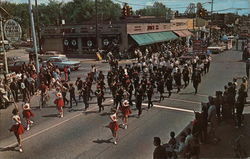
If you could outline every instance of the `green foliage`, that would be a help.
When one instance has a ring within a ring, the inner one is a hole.
[[[75,0],[65,3],[60,0],[49,0],[48,4],[39,4],[38,7],[39,26],[56,25],[60,23],[63,18],[67,24],[72,23],[84,23],[84,21],[89,21],[94,20],[95,14],[95,0]],[[24,32],[28,33],[30,22],[29,9],[27,3],[18,3],[20,4],[3,1],[1,6],[13,16],[13,17],[17,17],[17,20],[20,24]],[[98,16],[99,20],[115,20],[119,19],[121,13],[121,9],[120,5],[115,3],[110,0],[101,0],[103,1],[98,0]],[[37,7],[33,6],[34,13],[36,13],[36,8]],[[35,15],[35,22],[37,20]],[[10,18],[6,16],[6,19]]]
[[[171,9],[166,7],[165,5],[159,2],[155,2],[152,7],[146,7],[142,9],[136,11],[137,16],[138,15],[145,16],[158,16],[156,17],[164,16],[171,11]]]

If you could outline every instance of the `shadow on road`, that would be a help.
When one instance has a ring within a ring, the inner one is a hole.
[[[0,148],[1,153],[2,152],[7,151],[15,151],[19,152],[20,151],[14,148],[19,147],[17,145],[12,147]]]
[[[112,138],[106,140],[102,139],[98,139],[93,141],[95,143],[101,144],[104,143],[113,143],[111,142]]]
[[[68,111],[68,112],[72,112],[83,111],[84,109],[83,108],[79,109],[73,109],[71,107]]]
[[[89,114],[98,113],[98,110],[94,110],[96,111],[87,111],[82,113],[85,113],[87,116]]]
[[[103,112],[105,113],[101,113],[100,116],[108,116],[112,114],[111,112]]]
[[[41,117],[58,117],[58,114],[48,114],[50,115],[45,115]]]

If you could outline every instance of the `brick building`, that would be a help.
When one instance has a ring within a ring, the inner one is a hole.
[[[42,32],[42,47],[44,51],[51,50],[57,50],[62,52],[66,54],[88,54],[93,50],[97,48],[97,42],[99,48],[104,50],[111,46],[117,46],[120,51],[127,50],[134,46],[145,46],[177,39],[180,38],[188,38],[193,34],[188,30],[192,30],[195,28],[193,19],[176,19],[169,21],[163,18],[145,17],[136,17],[138,18],[125,19],[118,22],[113,22],[98,24],[98,37],[96,41],[96,27],[94,23],[84,24],[53,26],[49,26],[44,28]]]

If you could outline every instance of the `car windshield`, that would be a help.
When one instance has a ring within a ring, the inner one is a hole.
[[[69,61],[69,59],[65,57],[62,57],[61,60],[64,61]]]

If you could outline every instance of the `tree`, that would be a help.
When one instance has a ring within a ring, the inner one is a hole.
[[[23,31],[23,34],[27,33],[29,29],[28,30],[30,23],[28,7],[28,4],[23,3],[19,4],[12,3],[8,2],[4,1],[6,2],[2,2],[2,8],[3,8],[10,14],[2,14],[4,15],[4,19],[9,19],[11,18],[16,20],[20,25]]]
[[[39,12],[39,16],[40,24],[45,25],[53,25],[60,24],[61,19],[63,12],[62,14],[62,10],[63,2],[61,2],[54,0],[49,0],[49,3],[47,4],[40,4],[38,7]]]
[[[168,8],[163,4],[159,2],[155,2],[152,7],[148,7],[141,9],[137,10],[136,13],[137,15],[146,16],[158,16],[156,17],[166,16],[166,13],[168,13],[172,10],[169,8]]]
[[[118,20],[120,18],[121,14],[121,6],[118,4],[113,3],[111,0],[101,0],[103,1],[99,2],[99,6],[98,6],[100,9],[98,14],[101,19],[105,21],[106,20]]]
[[[39,4],[37,8],[39,12],[38,18],[39,16],[39,23],[40,27],[51,25],[56,25],[60,24],[63,18],[68,24],[78,23],[82,23],[86,21],[93,21],[95,16],[95,0],[75,0],[65,3],[60,0],[49,0],[48,4]],[[20,24],[22,28],[24,34],[29,32],[30,21],[29,10],[29,5],[26,3],[13,3],[6,1],[2,2],[2,6],[11,16],[3,13],[5,19],[12,18],[16,19]],[[115,20],[119,19],[121,13],[121,9],[120,5],[115,3],[111,0],[101,0],[103,1],[98,0],[98,18],[103,21],[110,20]],[[36,10],[35,5],[33,8],[35,12]],[[35,24],[37,21],[36,16],[35,18]]]

